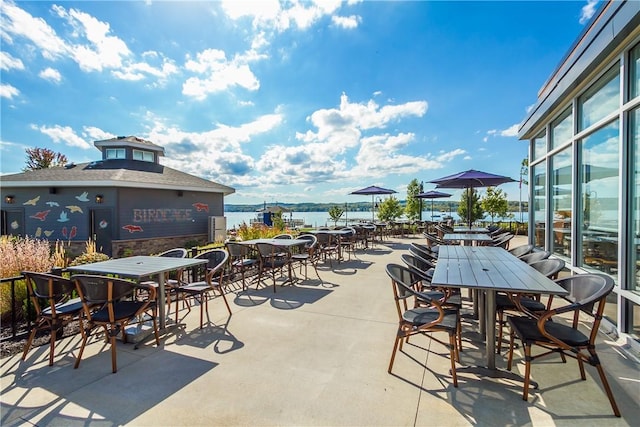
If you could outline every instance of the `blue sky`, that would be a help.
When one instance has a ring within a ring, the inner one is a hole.
[[[44,147],[60,152],[76,163],[97,160],[101,155],[92,142],[120,135],[140,136],[166,148],[162,164],[236,188],[236,193],[224,199],[230,204],[286,202],[346,202],[370,199],[348,193],[373,184],[396,190],[404,200],[408,183],[414,178],[425,182],[425,192],[435,187],[427,181],[472,168],[519,179],[520,163],[527,155],[527,143],[517,139],[517,127],[536,100],[537,92],[576,39],[599,4],[594,1],[433,2],[350,1],[288,2],[234,0],[227,2],[150,1],[144,2],[2,2],[0,28],[1,174],[18,172],[25,166],[25,148]],[[518,183],[501,186],[511,200],[519,200]],[[449,190],[459,200],[459,190]]]

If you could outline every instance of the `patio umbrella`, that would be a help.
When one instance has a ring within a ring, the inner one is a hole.
[[[416,198],[425,199],[431,199],[431,219],[433,220],[434,215],[433,214],[433,199],[438,198],[446,198],[451,197],[451,194],[441,192],[433,190],[424,193],[420,193],[415,196]]]
[[[375,221],[375,208],[374,210],[375,204],[374,199],[375,195],[385,195],[392,194],[396,193],[396,191],[389,189],[382,188],[377,186],[370,186],[365,188],[351,192],[350,194],[355,195],[372,195],[372,222]]]
[[[428,182],[436,184],[436,188],[452,188],[465,189],[469,190],[468,204],[468,208],[467,212],[468,216],[468,224],[471,228],[471,196],[473,188],[495,186],[509,182],[516,182],[512,178],[508,177],[475,170],[468,170],[466,171],[436,179]]]

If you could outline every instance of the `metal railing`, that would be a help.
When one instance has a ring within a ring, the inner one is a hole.
[[[31,310],[29,297],[26,298],[27,308],[27,312],[24,314],[27,322],[27,330],[18,335],[17,330],[17,326],[18,322],[17,317],[16,296],[15,287],[17,281],[26,280],[23,275],[5,278],[0,278],[0,284],[6,283],[10,282],[11,315],[11,337],[0,338],[0,341],[8,339],[15,339],[29,333],[31,329],[31,321],[29,315]]]

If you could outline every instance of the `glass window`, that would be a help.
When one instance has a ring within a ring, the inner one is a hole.
[[[572,163],[571,146],[554,155],[551,159],[551,178],[550,183],[552,196],[550,200],[550,206],[553,213],[553,237],[551,240],[551,251],[556,254],[565,257],[571,257],[571,246],[572,202],[571,191],[573,179],[572,176]]]
[[[630,99],[634,99],[640,95],[640,43],[631,50],[630,55],[630,79],[629,77],[630,85]]]
[[[619,108],[620,96],[619,65],[616,65],[591,86],[583,95],[578,98],[579,118],[579,131],[584,130],[613,112]]]
[[[568,142],[571,138],[573,134],[572,122],[572,110],[573,109],[569,108],[559,117],[551,123],[551,145],[552,149],[560,146]]]
[[[534,240],[533,244],[537,247],[542,249],[545,247],[546,231],[545,225],[546,209],[546,162],[542,162],[532,167],[533,184],[534,192],[532,212],[533,217],[532,219],[534,226]]]
[[[546,135],[546,131],[544,131],[533,140],[534,145],[534,159],[539,159],[546,155],[547,151]]]
[[[620,149],[619,124],[617,120],[600,129],[581,141],[580,145],[582,164],[580,170],[580,221],[582,233],[582,266],[594,268],[617,277],[618,271],[619,179],[619,153]]]
[[[133,159],[135,160],[139,160],[143,161],[152,162],[154,161],[154,157],[153,152],[141,150],[133,150]]]
[[[106,149],[106,159],[125,159],[126,157],[125,149],[123,148],[108,148],[110,149]]]
[[[633,180],[630,184],[630,188],[633,193],[631,198],[632,212],[631,216],[632,224],[631,234],[632,238],[631,244],[633,249],[629,252],[631,255],[631,265],[635,267],[635,273],[633,276],[634,283],[630,288],[640,293],[640,243],[640,213],[640,108],[637,108],[629,113],[629,117],[630,131],[629,136],[629,140],[633,154],[632,155],[632,174]]]

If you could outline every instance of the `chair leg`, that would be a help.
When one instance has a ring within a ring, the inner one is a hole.
[[[450,351],[451,369],[454,387],[458,387],[456,368],[455,363],[456,365],[456,353],[457,355],[456,346],[456,338],[454,333],[449,333],[449,347]]]
[[[388,373],[391,373],[394,362],[395,356],[399,346],[399,343],[401,348],[401,343],[402,337],[398,334],[397,334],[395,339],[391,357],[390,362],[388,368]]]
[[[496,311],[497,318],[498,334],[496,346],[496,353],[499,354],[501,353],[502,341],[503,337],[504,317],[504,311],[500,310]]]
[[[36,328],[35,325],[30,334],[24,349],[23,351],[22,360],[24,361],[30,349],[33,340],[37,331],[37,326]]]
[[[606,394],[609,400],[614,413],[616,417],[622,417],[618,407],[602,366],[599,361],[599,359],[594,349],[589,349],[589,351],[592,356],[592,360],[595,361],[594,365],[598,372]]]
[[[509,350],[507,364],[507,370],[511,371],[512,368],[513,352],[514,347],[515,343],[515,337],[513,331],[511,331],[510,334],[509,346]]]
[[[525,370],[523,390],[523,400],[528,400],[528,395],[530,384],[531,357],[531,344],[523,343],[524,348],[525,360]]]
[[[57,333],[57,329],[55,326],[51,328],[50,336],[50,340],[49,361],[49,366],[53,366],[55,347],[56,337]]]
[[[116,336],[113,334],[111,334],[110,339],[111,350],[112,366],[112,373],[116,373],[117,371],[117,357]]]
[[[74,365],[74,369],[78,368],[81,361],[84,349],[85,349],[86,343],[88,339],[91,334],[91,330],[87,333],[83,334],[82,342]]]

